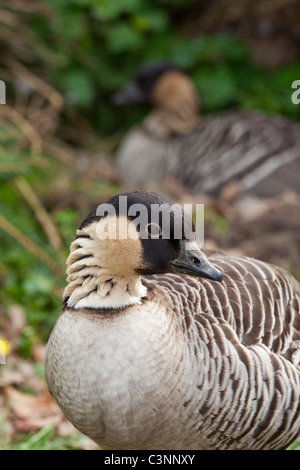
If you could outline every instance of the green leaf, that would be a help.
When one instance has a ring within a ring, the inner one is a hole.
[[[169,21],[168,16],[165,12],[161,10],[156,10],[158,11],[152,10],[154,11],[144,11],[133,16],[132,20],[132,24],[135,29],[142,32],[146,32],[151,31],[159,33],[163,32],[167,29],[169,25]]]
[[[83,70],[73,69],[66,72],[62,77],[62,84],[65,91],[67,100],[74,105],[75,104],[86,106],[90,105],[94,97],[95,93],[95,89],[94,82],[92,78],[87,71]]]
[[[55,21],[53,25],[54,29],[60,36],[63,30],[64,40],[68,39],[75,40],[86,33],[87,31],[86,16],[82,15],[81,11],[72,11],[68,10],[68,14],[60,15]]]
[[[199,90],[202,101],[204,105],[205,111],[210,111],[223,108],[227,106],[236,99],[236,85],[234,76],[229,69],[223,68],[216,69],[215,67],[206,67],[199,70],[194,76],[195,81]]]
[[[136,50],[140,48],[143,42],[142,38],[139,32],[131,28],[129,24],[125,23],[117,23],[114,27],[110,29],[107,38],[107,45],[109,49],[112,53],[120,53],[131,50]]]
[[[123,14],[129,13],[137,10],[143,7],[144,2],[141,0],[119,0],[115,1],[109,0],[99,0],[94,2],[93,11],[94,15],[103,21],[111,21],[116,19]]]

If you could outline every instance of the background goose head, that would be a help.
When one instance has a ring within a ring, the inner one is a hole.
[[[124,105],[130,103],[147,103],[153,106],[154,110],[150,115],[146,121],[147,127],[155,133],[161,133],[163,128],[165,134],[170,134],[185,133],[191,131],[198,126],[200,120],[199,115],[200,100],[196,89],[190,78],[179,68],[174,65],[163,62],[144,66],[139,69],[133,82],[117,93],[113,96],[112,101],[114,105]]]
[[[172,272],[179,272],[221,281],[222,273],[211,265],[205,255],[197,246],[194,240],[194,228],[189,215],[177,204],[155,193],[144,191],[135,191],[118,195],[113,197],[85,219],[77,232],[77,238],[71,245],[71,251],[67,261],[68,285],[64,292],[64,301],[68,307],[79,308],[120,308],[138,303],[145,297],[147,292],[141,281],[141,275],[148,275]]]

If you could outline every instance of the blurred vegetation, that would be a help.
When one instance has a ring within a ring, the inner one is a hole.
[[[232,108],[259,109],[271,115],[285,115],[293,119],[300,119],[299,108],[291,103],[291,82],[300,78],[299,37],[294,38],[298,54],[272,67],[255,60],[251,43],[241,34],[236,34],[231,24],[240,24],[242,6],[248,2],[229,2],[240,6],[236,19],[214,18],[211,12],[219,7],[212,2],[191,0],[73,0],[65,1],[3,0],[0,7],[0,77],[7,85],[7,105],[0,105],[0,234],[1,246],[0,269],[0,324],[12,304],[22,304],[30,327],[25,328],[19,346],[22,355],[29,358],[35,341],[46,340],[61,308],[61,293],[65,283],[65,263],[70,243],[81,220],[100,203],[119,189],[120,185],[109,164],[122,135],[145,114],[146,108],[135,107],[114,109],[110,101],[112,94],[131,79],[140,63],[164,59],[183,67],[193,78],[201,96],[203,115]],[[282,17],[276,3],[270,13],[262,11],[262,15]],[[33,446],[50,431],[46,430],[30,441]],[[223,221],[218,219],[212,223],[226,231]]]

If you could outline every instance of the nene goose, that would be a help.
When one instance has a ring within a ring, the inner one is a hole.
[[[253,259],[215,254],[208,259],[192,239],[193,230],[181,239],[174,237],[174,226],[189,217],[181,210],[175,217],[172,202],[155,193],[137,191],[126,194],[128,213],[139,203],[146,207],[150,222],[146,223],[120,211],[119,197],[115,196],[107,202],[116,212],[91,213],[78,230],[67,261],[68,284],[64,292],[64,308],[48,341],[45,364],[46,379],[50,392],[73,425],[105,449],[173,449],[284,449],[300,434],[300,357],[299,353],[300,313],[300,286],[291,275],[278,267]],[[159,225],[151,223],[153,204],[161,209]],[[169,217],[170,239],[162,237],[163,223]],[[110,232],[109,225],[117,227],[115,238],[102,236]]]
[[[219,196],[231,182],[238,182],[239,193],[261,197],[272,197],[291,189],[300,192],[300,126],[284,118],[271,118],[260,113],[226,112],[213,116],[201,121],[199,114],[199,97],[193,84],[187,75],[172,65],[164,64],[156,64],[149,66],[145,66],[139,70],[134,83],[112,97],[114,104],[121,105],[134,101],[150,103],[154,108],[142,124],[132,130],[121,145],[116,157],[116,164],[122,179],[130,186],[150,187],[149,183],[161,181],[167,175],[172,175],[191,192]]]

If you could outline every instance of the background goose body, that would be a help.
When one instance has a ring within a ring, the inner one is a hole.
[[[66,306],[58,320],[48,343],[45,370],[49,389],[67,417],[78,429],[96,441],[102,448],[115,449],[283,449],[300,434],[300,363],[299,350],[300,328],[300,287],[296,280],[284,270],[253,259],[233,257],[215,254],[209,258],[214,270],[203,271],[204,254],[193,252],[201,264],[190,261],[190,269],[201,276],[210,274],[211,278],[221,280],[218,272],[223,271],[223,282],[170,272],[176,250],[171,254],[174,241],[156,240],[142,242],[144,252],[138,262],[138,270],[149,270],[133,284],[127,282],[122,294],[123,277],[108,277],[95,289],[96,279],[105,264],[104,255],[99,257],[95,249],[98,242],[94,237],[96,220],[92,217],[87,225],[83,224],[72,247],[68,266],[69,284],[65,291]],[[155,253],[165,241],[166,265],[157,270],[162,274],[155,274],[149,253],[156,246]],[[120,305],[113,308],[101,307],[104,298],[109,299],[115,289],[120,289]],[[128,300],[134,289],[141,297],[133,302]],[[119,266],[128,266],[117,253]],[[77,307],[77,302],[86,302],[85,307]],[[109,253],[114,266],[114,250]],[[102,258],[101,267],[96,263]],[[129,248],[124,255],[128,258]],[[141,243],[137,240],[136,249]]]
[[[116,161],[121,176],[127,183],[143,185],[164,180],[166,176],[171,175],[192,192],[220,196],[224,188],[231,182],[238,182],[241,192],[261,197],[273,197],[287,190],[300,191],[300,126],[284,118],[272,118],[257,112],[225,112],[200,120],[199,115],[199,100],[196,90],[187,76],[173,67],[159,64],[141,69],[135,82],[137,96],[132,91],[129,97],[126,90],[117,95],[116,100],[117,104],[123,104],[129,101],[148,101],[153,105],[154,109],[141,125],[131,130],[118,151]]]
[[[167,173],[165,166],[169,145],[168,141],[153,138],[143,127],[138,126],[131,131],[125,138],[118,152],[117,159],[117,167],[122,179],[130,185],[141,185],[161,182]]]
[[[168,171],[186,186],[196,193],[203,193],[219,196],[224,188],[232,181],[238,182],[241,193],[262,197],[273,197],[288,190],[300,191],[300,127],[296,124],[290,122],[283,118],[270,118],[258,113],[247,113],[230,112],[209,118],[202,123],[201,127],[188,135],[174,138],[170,144],[165,155]]]

